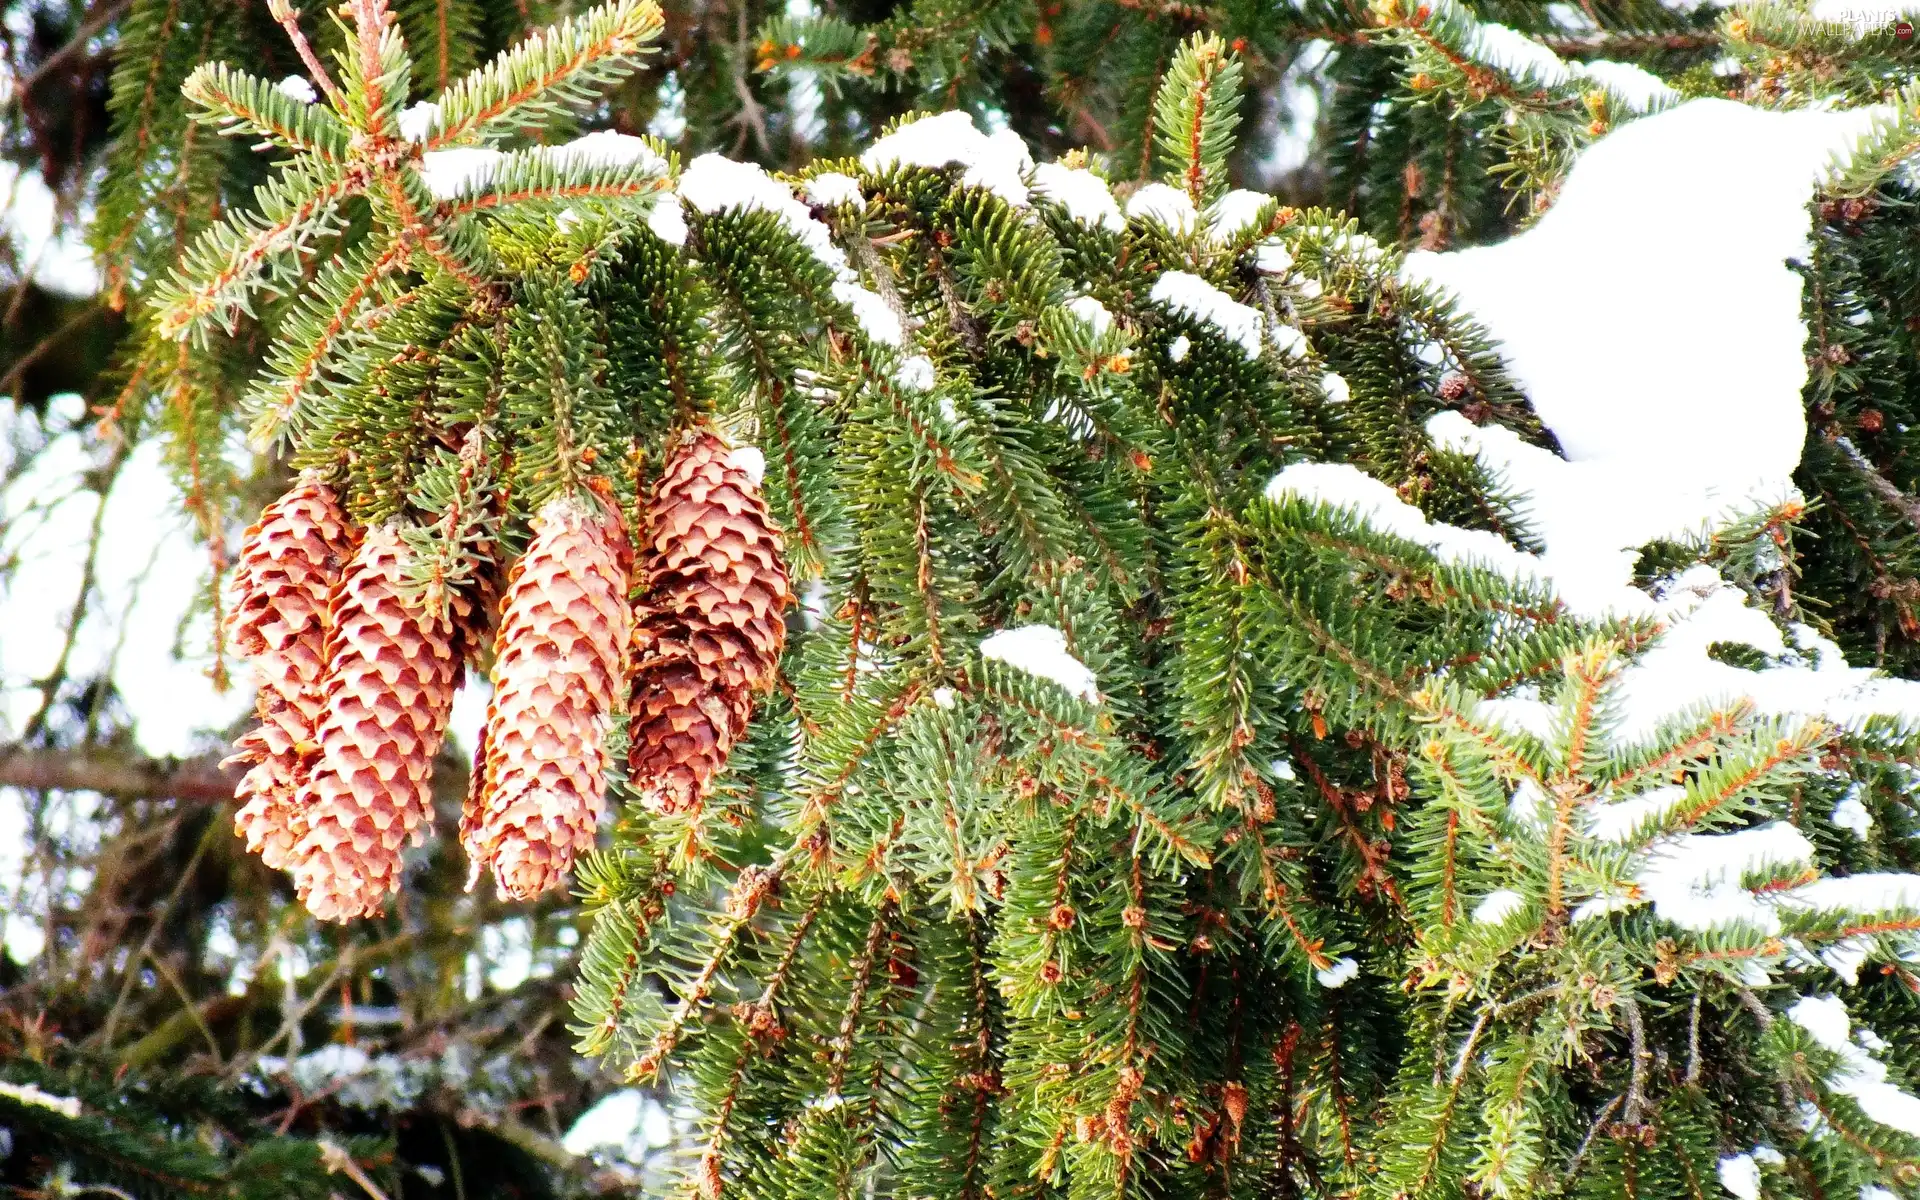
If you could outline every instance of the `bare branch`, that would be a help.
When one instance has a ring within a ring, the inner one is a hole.
[[[232,798],[240,773],[222,769],[213,757],[183,760],[144,758],[101,749],[37,749],[0,746],[0,786],[39,790],[91,791],[123,799],[168,798],[197,803],[222,803]]]

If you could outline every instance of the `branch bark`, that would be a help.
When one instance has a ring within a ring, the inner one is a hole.
[[[222,769],[213,757],[186,759],[151,759],[103,749],[40,749],[0,746],[0,786],[39,790],[84,790],[124,799],[169,798],[198,803],[222,803],[232,798],[240,773]]]

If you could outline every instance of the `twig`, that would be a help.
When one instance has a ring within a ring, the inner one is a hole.
[[[75,53],[110,22],[123,13],[131,5],[131,0],[109,0],[85,20],[70,40],[47,57],[22,79],[16,81],[11,98],[24,106],[24,98],[45,76]]]
[[[237,774],[222,770],[215,758],[176,759],[131,757],[102,748],[42,749],[0,745],[0,786],[31,790],[88,791],[119,799],[168,799],[205,804],[222,804],[233,797]]]
[[[1569,1183],[1575,1178],[1584,1159],[1599,1132],[1624,1099],[1624,1095],[1616,1095],[1604,1106],[1591,1125],[1564,1173],[1563,1180]]]
[[[1910,523],[1920,529],[1920,502],[1909,496],[1883,475],[1846,436],[1836,436],[1830,439],[1835,446],[1841,450],[1846,460],[1878,496],[1890,505],[1900,510]]]
[[[149,949],[145,956],[145,961],[149,962],[180,998],[187,1013],[207,1042],[215,1061],[222,1057],[218,1039],[204,1019],[193,997],[175,971],[166,964],[162,956],[154,953]]]
[[[314,80],[338,110],[344,111],[345,105],[340,91],[310,45],[298,23],[301,12],[290,5],[287,0],[269,0],[269,13],[286,33],[300,58]]]
[[[1648,1063],[1652,1055],[1646,1045],[1645,1030],[1638,1004],[1631,996],[1623,996],[1621,1003],[1627,1014],[1632,1043],[1632,1060],[1630,1084],[1623,1116],[1631,1124],[1638,1124],[1649,1104],[1644,1091]]]
[[[329,1138],[322,1137],[317,1142],[323,1166],[331,1173],[345,1174],[363,1189],[372,1200],[389,1200],[386,1195],[359,1166],[345,1148]]]
[[[213,837],[223,833],[220,822],[211,822],[198,841],[194,851],[162,906],[150,922],[147,932],[137,953],[130,957],[114,1006],[109,1012],[99,1035],[99,1043],[104,1048],[111,1048],[118,1021],[138,976],[140,966],[151,954],[156,940],[190,881],[194,878],[199,864]]]
[[[1684,1080],[1689,1087],[1697,1084],[1701,1068],[1700,1049],[1700,1026],[1702,1007],[1702,993],[1696,992],[1692,1001],[1689,1034],[1689,1055]]]
[[[1736,994],[1744,1006],[1753,1014],[1763,1030],[1770,1027],[1774,1018],[1772,1013],[1762,1001],[1749,989],[1743,987],[1736,990]]]

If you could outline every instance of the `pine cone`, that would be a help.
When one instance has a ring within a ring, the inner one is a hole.
[[[329,599],[353,550],[353,534],[331,489],[309,473],[266,509],[244,536],[232,585],[235,600],[228,621],[229,638],[251,661],[258,683],[256,708],[260,724],[241,738],[229,762],[249,765],[237,789],[236,834],[271,867],[283,868],[302,831],[295,796],[313,757],[315,729],[324,710],[321,681],[325,666]]]
[[[494,694],[476,758],[477,779],[462,821],[462,839],[471,860],[473,880],[490,867],[502,896],[525,900],[562,883],[577,853],[591,848],[604,794],[604,734],[621,685],[631,616],[627,598],[630,551],[618,521],[590,513],[577,502],[565,498],[548,505],[533,523],[533,538],[513,572],[495,645]]]
[[[345,920],[380,912],[386,895],[398,890],[404,845],[423,839],[432,819],[430,784],[432,762],[443,737],[462,670],[454,621],[428,617],[404,598],[402,543],[394,527],[370,531],[334,597],[323,715],[316,737],[321,753],[299,795],[307,827],[293,854],[292,871],[297,889],[311,911],[322,919]]]
[[[665,814],[684,810],[703,800],[751,716],[754,692],[772,686],[785,638],[783,612],[791,598],[781,542],[752,477],[730,462],[728,449],[718,437],[704,432],[692,436],[667,464],[647,511],[647,543],[640,554],[645,598],[636,613],[630,709],[629,778],[646,805]]]

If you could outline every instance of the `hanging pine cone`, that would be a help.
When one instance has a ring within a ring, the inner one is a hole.
[[[405,598],[402,544],[394,527],[370,531],[334,596],[323,716],[316,735],[320,754],[299,797],[306,828],[292,855],[296,889],[312,912],[323,919],[342,920],[379,913],[386,896],[399,888],[403,846],[423,838],[432,818],[430,776],[462,671],[455,620],[429,617]]]
[[[331,489],[312,475],[305,475],[286,493],[268,507],[243,539],[233,582],[234,606],[227,621],[230,640],[250,659],[258,682],[256,705],[259,724],[240,739],[229,762],[249,766],[237,789],[236,834],[271,867],[283,868],[302,831],[295,797],[315,751],[314,734],[324,709],[321,681],[325,666],[329,599],[353,550],[353,534]]]
[[[562,883],[577,853],[591,848],[604,794],[604,736],[621,682],[631,616],[627,598],[630,551],[619,523],[564,498],[548,505],[533,523],[533,538],[510,578],[505,609],[495,641],[494,694],[475,760],[476,779],[462,823],[462,839],[471,860],[473,881],[487,867],[493,871],[503,898],[528,899]]]
[[[791,598],[780,539],[752,477],[730,461],[727,445],[710,432],[692,435],[668,462],[647,510],[647,541],[641,552],[643,600],[636,613],[630,709],[629,778],[646,805],[665,814],[680,811],[703,800],[751,716],[753,692],[771,687],[785,639],[783,612]]]

